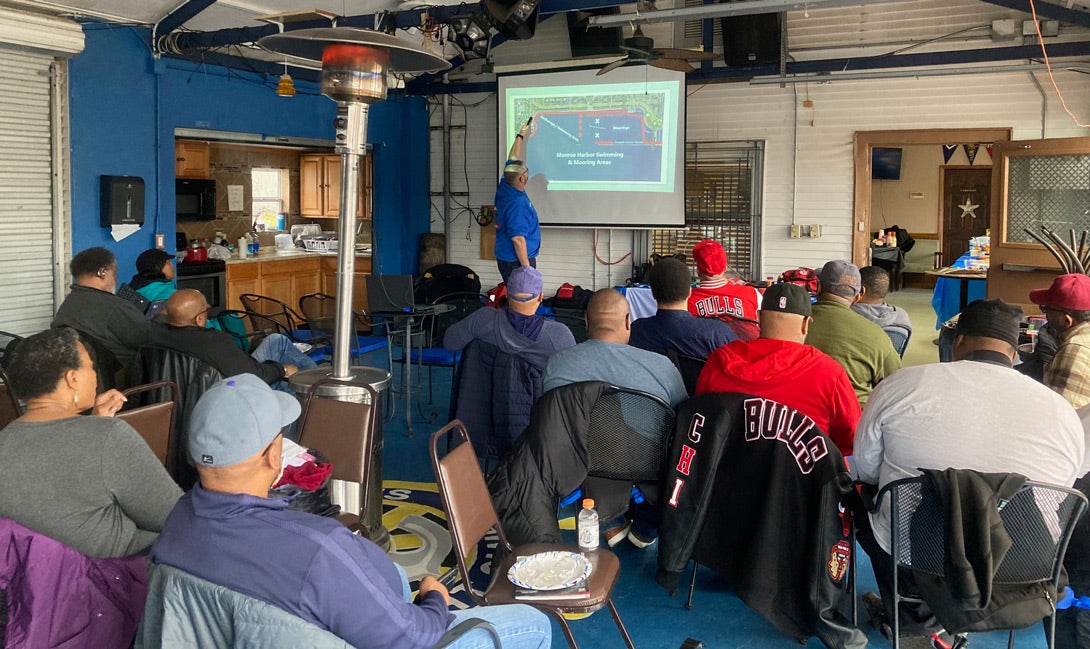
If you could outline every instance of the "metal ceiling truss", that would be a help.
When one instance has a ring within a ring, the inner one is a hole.
[[[790,62],[784,56],[780,63],[753,67],[712,66],[709,61],[686,77],[689,84],[723,82],[763,77],[829,73],[831,79],[841,72],[956,65],[1041,58],[1040,46],[1035,44],[925,53],[914,53]],[[277,25],[225,29],[207,32],[173,32],[216,0],[189,0],[160,21],[153,46],[169,36],[170,47],[161,53],[166,56],[277,76],[282,72],[283,62],[263,61],[212,50],[252,44],[260,38],[281,31]],[[425,15],[439,25],[448,23],[451,17],[466,13],[467,6],[436,6],[403,11],[342,17],[336,19],[337,25],[375,29],[377,19],[380,27],[392,20],[398,29],[419,28]],[[421,76],[409,83],[405,92],[412,94],[439,94],[495,91],[496,82],[444,83],[442,74]],[[542,0],[541,19],[566,12],[633,4],[636,0]],[[1038,17],[1090,27],[1090,13],[1039,0],[1036,4]],[[748,0],[735,3],[741,11],[732,8],[731,13],[762,13],[774,2],[781,10],[800,9],[806,4],[813,8],[823,0],[811,0],[807,3],[784,0]],[[1056,57],[1090,56],[1089,41],[1048,44],[1049,55]],[[1029,0],[980,0],[988,3],[1030,13]],[[655,20],[654,14],[675,14],[682,10],[664,10],[625,15],[642,22]],[[292,29],[329,27],[329,20],[292,23]],[[317,82],[320,71],[300,69],[295,74],[296,78]],[[711,29],[705,28],[703,36],[705,49],[710,49]],[[493,36],[493,47],[507,40],[502,34]],[[711,0],[705,0],[705,6],[689,8],[698,10],[718,6]],[[862,5],[889,0],[855,0],[852,4]],[[844,0],[826,0],[829,6],[845,4]],[[459,56],[450,62],[456,68],[464,62]],[[684,13],[672,20],[687,19]],[[711,25],[711,19],[705,19],[705,26]]]

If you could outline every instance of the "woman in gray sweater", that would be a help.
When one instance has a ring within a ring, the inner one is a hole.
[[[113,418],[126,399],[114,389],[96,396],[96,373],[88,352],[73,329],[59,328],[45,331],[21,341],[13,352],[7,369],[15,392],[27,402],[26,413],[0,431],[0,514],[92,557],[123,557],[147,550],[181,493],[145,442],[127,423]],[[79,416],[90,408],[92,416]]]

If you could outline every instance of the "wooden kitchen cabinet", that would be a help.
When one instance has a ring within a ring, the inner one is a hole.
[[[353,299],[352,304],[354,310],[367,310],[367,298],[366,277],[372,273],[372,257],[356,256],[353,285]],[[321,262],[321,276],[322,292],[331,295],[337,295],[337,259],[333,257],[322,257]]]
[[[341,158],[339,154],[305,154],[300,157],[300,215],[319,218],[338,218],[340,213],[341,171]],[[357,207],[357,217],[370,219],[371,215],[371,156],[367,155],[361,161],[361,173],[359,203]]]
[[[176,140],[175,147],[176,178],[185,178],[206,179],[210,177],[210,146],[208,142],[187,140]]]
[[[243,308],[240,295],[249,293],[260,294],[259,278],[260,270],[260,264],[255,262],[243,264],[227,264],[226,269],[226,289],[227,297],[226,308],[230,310],[239,310]]]
[[[318,292],[321,287],[320,261],[325,258],[311,257],[290,259],[259,261],[227,265],[227,288],[228,308],[235,309],[243,308],[239,296],[245,293],[252,293],[279,300],[298,312],[298,300],[305,295]]]

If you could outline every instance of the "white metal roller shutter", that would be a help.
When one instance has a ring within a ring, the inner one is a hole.
[[[51,133],[51,55],[0,48],[0,117],[0,279],[0,329],[19,334],[33,333],[49,326],[54,310],[54,248],[53,169]]]

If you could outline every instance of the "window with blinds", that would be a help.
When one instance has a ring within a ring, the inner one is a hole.
[[[764,141],[748,142],[689,143],[686,147],[686,180],[685,197],[686,227],[682,230],[652,230],[650,236],[650,252],[668,255],[682,253],[690,259],[693,244],[705,239],[718,240],[728,252],[729,271],[747,280],[760,278],[760,245]]]

